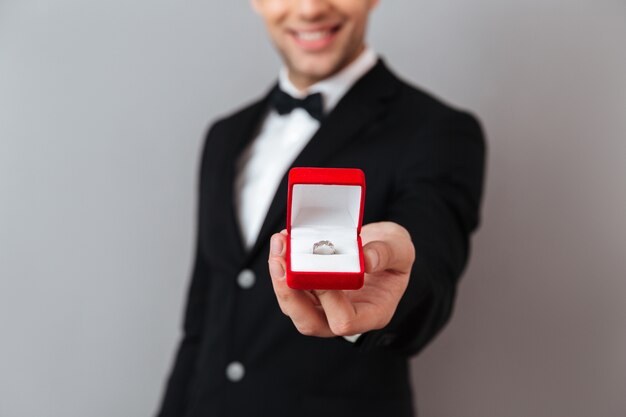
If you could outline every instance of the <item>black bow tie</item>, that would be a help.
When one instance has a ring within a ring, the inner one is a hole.
[[[283,115],[289,113],[296,108],[302,108],[308,112],[312,117],[319,121],[321,121],[324,115],[323,112],[323,103],[322,96],[319,92],[317,93],[311,94],[302,99],[295,98],[281,90],[277,85],[271,95],[271,103],[280,115]]]

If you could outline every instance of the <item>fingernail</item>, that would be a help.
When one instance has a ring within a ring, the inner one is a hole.
[[[282,252],[283,247],[282,240],[279,238],[275,236],[274,235],[271,239],[270,243],[271,253],[275,255],[280,255]]]
[[[269,263],[269,267],[270,273],[274,279],[280,279],[280,280],[284,279],[284,277],[285,273],[281,263],[280,263],[276,261],[270,261]]]
[[[372,249],[368,249],[367,252],[367,256],[370,260],[371,269],[375,271],[377,267],[379,262],[379,259],[378,255],[376,251]]]

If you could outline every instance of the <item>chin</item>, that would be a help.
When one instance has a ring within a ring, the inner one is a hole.
[[[337,72],[338,65],[334,62],[311,60],[304,64],[298,65],[294,65],[293,67],[298,73],[307,78],[314,80],[322,80],[331,76]]]

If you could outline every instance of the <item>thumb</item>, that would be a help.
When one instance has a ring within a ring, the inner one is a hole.
[[[409,272],[412,266],[415,257],[413,244],[410,240],[398,239],[399,240],[381,241],[383,240],[372,241],[366,244],[363,248],[364,252],[365,270],[366,273],[375,273],[388,270],[392,270],[403,273]]]

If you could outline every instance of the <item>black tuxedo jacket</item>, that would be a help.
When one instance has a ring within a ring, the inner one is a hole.
[[[390,324],[383,329],[366,333],[354,345],[342,338],[318,338],[301,335],[279,308],[271,284],[267,263],[270,235],[285,228],[287,179],[284,175],[254,246],[248,251],[244,250],[233,205],[235,159],[254,136],[268,109],[268,96],[213,125],[207,136],[200,169],[197,251],[184,320],[184,333],[166,389],[159,417],[231,416],[236,417],[326,416],[412,416],[413,412],[407,360],[433,338],[450,317],[457,282],[468,258],[470,233],[477,227],[483,180],[484,142],[479,124],[470,114],[453,109],[399,80],[381,61],[357,82],[322,123],[318,131],[296,159],[292,166],[357,167],[365,171],[367,187],[363,224],[384,220],[394,221],[409,230],[417,253],[408,287]],[[228,379],[226,369],[234,360],[242,364],[246,373],[237,383]],[[236,276],[245,268],[253,271],[257,280],[251,288],[239,287]]]

